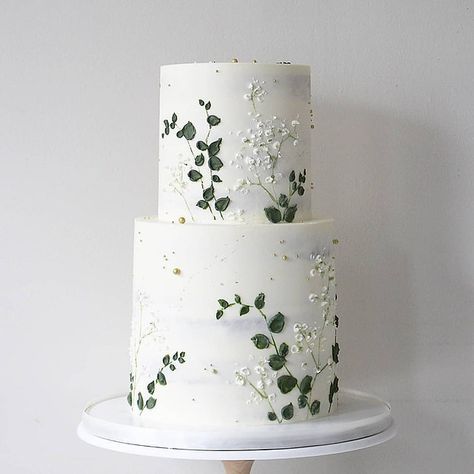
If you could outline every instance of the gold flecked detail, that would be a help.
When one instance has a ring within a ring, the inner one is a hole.
[[[232,61],[232,63],[238,63],[238,59],[237,58],[233,58]]]
[[[177,275],[181,274],[181,270],[178,268],[173,268],[172,273],[173,271],[173,274]]]
[[[179,217],[178,221],[180,224],[184,224],[186,221],[185,217]]]
[[[283,254],[282,258],[284,261],[288,260],[288,256],[284,255]]]
[[[339,240],[337,239],[333,239],[332,243],[335,245],[339,244]]]

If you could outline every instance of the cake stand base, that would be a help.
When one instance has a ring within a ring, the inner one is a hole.
[[[248,474],[255,460],[283,459],[309,457],[347,452],[378,445],[394,437],[396,432],[389,405],[376,397],[360,392],[346,390],[340,392],[338,410],[333,415],[302,423],[246,427],[241,429],[182,427],[147,425],[140,421],[140,425],[131,415],[125,397],[113,397],[90,405],[84,410],[78,430],[78,436],[84,441],[97,447],[131,454],[179,459],[208,460],[223,460],[227,474]]]

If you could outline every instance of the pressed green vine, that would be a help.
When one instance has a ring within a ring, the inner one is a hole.
[[[225,311],[234,306],[238,306],[240,317],[255,309],[264,320],[268,331],[264,334],[259,332],[250,338],[257,349],[262,350],[269,349],[271,352],[267,358],[269,367],[276,372],[284,369],[285,373],[277,377],[277,387],[283,395],[295,391],[296,395],[295,403],[292,402],[280,408],[279,415],[265,387],[258,387],[248,378],[248,374],[240,374],[241,381],[249,384],[261,398],[267,401],[270,410],[267,414],[269,421],[276,421],[280,423],[284,420],[291,420],[295,412],[295,405],[300,409],[306,409],[309,415],[316,415],[320,410],[320,401],[312,398],[312,389],[317,376],[328,366],[320,367],[314,376],[306,375],[299,381],[289,368],[288,361],[290,354],[290,348],[288,342],[277,342],[276,335],[281,333],[285,327],[286,318],[280,311],[270,317],[264,312],[265,302],[265,293],[259,293],[252,304],[244,303],[240,295],[235,294],[233,302],[222,299],[218,300],[219,308],[216,312],[216,319],[221,319],[224,315]]]
[[[156,393],[158,386],[166,386],[168,382],[166,374],[167,371],[174,372],[180,364],[185,363],[185,351],[177,351],[171,356],[168,354],[163,357],[162,362],[163,364],[157,373],[156,378],[150,381],[147,385],[147,393],[143,393],[140,391],[136,397],[136,405],[141,414],[146,409],[153,409],[156,405],[157,402]],[[133,406],[134,400],[134,378],[133,374],[130,374],[130,391],[127,397],[127,400],[130,406]]]
[[[176,113],[173,113],[171,119],[164,119],[164,130],[162,138],[170,134],[171,130],[176,130],[177,137],[186,141],[194,162],[194,166],[188,171],[187,175],[190,181],[196,183],[200,183],[203,197],[196,202],[196,206],[201,209],[209,211],[213,219],[216,220],[215,210],[221,218],[224,219],[223,212],[226,211],[230,203],[230,198],[227,196],[218,197],[216,187],[222,180],[218,173],[224,165],[219,155],[222,143],[222,138],[218,138],[212,141],[210,139],[211,133],[221,122],[221,118],[215,115],[210,113],[211,106],[211,102],[199,99],[198,104],[204,109],[205,113],[207,128],[206,135],[200,139],[196,139],[197,131],[195,125],[188,120],[181,128],[178,124],[178,117]],[[208,172],[205,172],[203,166],[207,164]]]

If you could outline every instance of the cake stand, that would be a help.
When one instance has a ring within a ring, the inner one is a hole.
[[[78,436],[84,441],[97,447],[132,454],[179,459],[208,460],[222,460],[227,474],[249,474],[254,460],[284,459],[310,457],[347,452],[378,445],[394,437],[396,430],[389,404],[374,396],[354,390],[340,391],[337,411],[330,416],[302,423],[224,428],[218,427],[156,426],[132,417],[124,395],[112,397],[90,404],[84,409],[78,429]]]

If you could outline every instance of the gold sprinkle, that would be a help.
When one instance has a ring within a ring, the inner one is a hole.
[[[173,274],[177,275],[181,274],[181,270],[178,268],[173,268],[172,273],[173,271]]]
[[[256,61],[258,60],[254,59],[252,61],[254,64],[258,62]]]
[[[339,244],[339,240],[337,239],[333,239],[332,243],[335,245]]]
[[[275,253],[272,254],[274,255],[272,256],[277,257],[277,254]]]
[[[282,258],[284,261],[288,260],[288,256],[284,255],[283,254]]]
[[[238,63],[238,59],[237,58],[233,58],[232,61],[232,63]]]
[[[178,221],[180,224],[184,224],[186,221],[185,217],[179,217]]]
[[[314,129],[315,128],[313,124],[311,124],[311,129]]]

